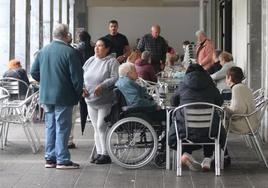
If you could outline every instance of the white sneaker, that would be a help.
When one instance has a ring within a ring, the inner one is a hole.
[[[205,172],[209,171],[211,166],[212,158],[209,158],[205,157],[202,162],[201,165],[203,173],[204,172]]]
[[[182,156],[181,159],[183,165],[187,166],[190,170],[195,171],[199,171],[201,170],[201,166],[200,163],[199,163],[193,159],[195,158],[191,157],[193,156],[185,152]]]

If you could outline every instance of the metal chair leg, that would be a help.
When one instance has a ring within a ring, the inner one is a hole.
[[[181,176],[182,174],[182,166],[181,162],[182,150],[182,142],[180,138],[177,142],[177,176]]]
[[[257,149],[259,152],[263,161],[264,162],[266,167],[268,168],[267,160],[266,159],[263,152],[259,142],[257,139],[256,135],[254,133],[253,136],[255,143],[257,147]]]

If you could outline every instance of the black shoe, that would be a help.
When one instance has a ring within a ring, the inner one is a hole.
[[[57,164],[56,169],[62,169],[60,170],[69,169],[79,169],[80,165],[71,161],[67,162],[69,163],[63,164]]]
[[[75,149],[76,147],[77,146],[73,143],[69,143],[71,144],[68,144],[68,149]]]
[[[95,163],[97,159],[98,159],[102,156],[99,154],[98,154],[94,156],[90,159],[90,163]]]
[[[110,164],[111,162],[111,158],[107,155],[101,155],[95,162],[95,164]]]
[[[226,156],[225,158],[224,156],[224,168],[225,168],[231,165],[231,160],[230,156]]]
[[[46,160],[45,167],[46,168],[56,168],[56,162],[51,160]]]

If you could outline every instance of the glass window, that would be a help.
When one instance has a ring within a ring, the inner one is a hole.
[[[39,0],[31,0],[31,26],[30,30],[31,34],[30,39],[31,43],[30,48],[30,52],[31,64],[33,63],[35,54],[38,52],[39,48]]]
[[[62,0],[62,23],[67,24],[68,24],[67,16],[68,14],[67,15],[68,8],[67,10],[68,4],[68,0]]]
[[[9,60],[9,39],[10,35],[9,34],[9,30],[10,20],[8,15],[10,15],[10,0],[6,0],[4,1],[0,1],[0,18],[1,16],[0,23],[0,62],[0,76],[1,78],[3,74],[8,68],[7,64]],[[6,19],[3,19],[4,18]]]
[[[70,0],[69,3],[70,1],[69,14],[69,22],[70,20],[69,26],[70,32],[71,32],[74,39],[73,42],[75,42],[74,27],[74,0]]]
[[[60,11],[59,7],[60,9],[59,5],[60,7],[59,0],[54,0],[54,7],[53,5],[54,9],[54,13],[53,11],[54,15],[53,14],[54,18],[53,21],[54,19],[54,26],[59,23],[60,23],[60,15],[61,17],[60,12]]]
[[[50,43],[51,34],[50,31],[51,27],[50,29],[50,20],[51,22],[50,15],[50,1],[43,0],[43,44],[44,46]]]
[[[19,60],[20,60],[22,67],[25,68],[25,55],[26,55],[25,51],[26,45],[25,41],[26,35],[26,0],[16,0],[15,13],[15,58]]]

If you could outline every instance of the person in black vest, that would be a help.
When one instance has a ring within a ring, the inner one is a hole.
[[[223,104],[223,100],[219,91],[216,87],[211,78],[207,72],[201,65],[197,64],[192,64],[187,68],[185,76],[183,80],[180,84],[179,88],[174,94],[171,101],[172,106],[178,106],[194,102],[205,102],[214,104],[220,106]],[[213,159],[214,146],[208,145],[203,146],[204,159],[201,164],[195,161],[191,154],[195,150],[202,148],[202,146],[194,145],[183,145],[182,150],[182,155],[181,159],[183,164],[189,167],[190,170],[196,171],[202,168],[203,171],[209,171],[212,163]],[[185,134],[185,127],[184,114],[180,112],[176,113],[177,121],[178,131],[180,135]],[[193,129],[188,133],[190,138],[198,141],[204,139],[204,135],[208,136],[207,135],[207,130],[203,131]],[[169,134],[169,144],[171,148],[176,149],[177,140],[176,137],[175,125],[172,123]],[[225,144],[226,136],[226,132],[222,125],[220,135],[220,144],[222,148]],[[225,157],[231,160],[226,149]],[[217,126],[218,120],[217,116],[213,121]]]
[[[104,37],[108,38],[111,41],[113,46],[112,49],[112,54],[114,54],[116,56],[117,60],[120,64],[126,61],[127,58],[130,54],[130,49],[128,40],[126,36],[118,32],[118,22],[115,20],[111,20],[109,23],[109,34]]]
[[[94,56],[94,47],[91,46],[91,38],[90,34],[86,31],[82,31],[79,35],[79,42],[76,48],[78,51],[81,57],[81,61],[82,65],[83,66],[88,59],[92,56]],[[87,109],[87,105],[85,101],[84,97],[82,97],[79,102],[80,106],[80,114],[82,131],[83,133],[83,126],[84,128],[87,120],[88,113]]]

